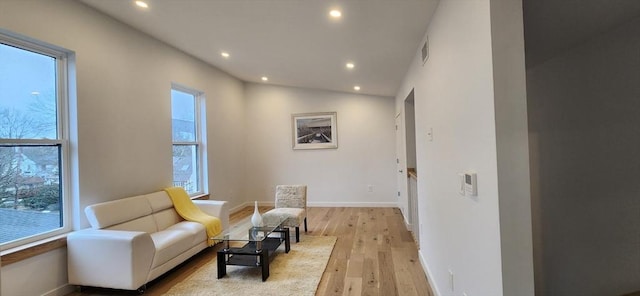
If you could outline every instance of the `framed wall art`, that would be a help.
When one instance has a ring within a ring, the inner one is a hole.
[[[293,149],[335,149],[338,147],[337,136],[337,112],[323,112],[321,113],[315,113],[293,114],[292,116],[293,138]]]

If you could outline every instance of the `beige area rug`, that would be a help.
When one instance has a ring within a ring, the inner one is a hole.
[[[284,245],[280,246],[275,257],[270,265],[270,277],[263,283],[261,277],[261,267],[227,266],[227,276],[217,280],[217,263],[214,259],[180,283],[170,289],[165,295],[200,295],[205,296],[220,295],[231,296],[236,295],[240,296],[255,295],[314,295],[328,262],[337,238],[329,236],[309,236],[303,235],[300,242],[295,244],[295,237],[291,244],[291,249],[289,253],[284,253]]]

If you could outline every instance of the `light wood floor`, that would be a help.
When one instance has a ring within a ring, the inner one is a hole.
[[[301,235],[330,236],[338,236],[336,244],[318,288],[316,295],[377,295],[381,296],[400,295],[434,295],[419,261],[416,246],[410,233],[406,230],[400,210],[392,208],[308,208],[308,234],[301,227]],[[160,295],[186,278],[200,267],[214,259],[219,246],[205,250],[175,269],[149,284],[145,295]],[[72,296],[103,295],[135,295],[135,292],[89,288],[85,288],[80,292],[71,293]],[[254,208],[248,207],[230,216],[230,223],[234,224],[251,215]],[[261,207],[259,212],[265,212],[271,208]]]

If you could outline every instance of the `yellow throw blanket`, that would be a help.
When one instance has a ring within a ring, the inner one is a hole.
[[[212,246],[215,242],[212,238],[221,233],[222,229],[221,219],[208,215],[195,205],[185,190],[181,187],[164,188],[164,191],[168,194],[172,201],[176,210],[180,216],[186,220],[200,223],[205,226],[208,238],[207,240],[208,246]]]

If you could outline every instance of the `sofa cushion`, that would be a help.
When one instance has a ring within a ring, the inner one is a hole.
[[[153,212],[146,196],[136,196],[134,197],[128,198],[92,205],[85,208],[85,213],[89,222],[94,229],[99,229],[106,228],[110,226],[134,220],[141,217],[149,215]]]
[[[158,231],[155,221],[152,216],[145,216],[129,221],[123,223],[117,224],[105,228],[103,229],[114,230],[135,231],[139,231],[148,233],[152,233]]]
[[[172,226],[185,220],[179,215],[173,207],[168,209],[157,212],[152,215],[154,219],[157,226],[158,231],[164,230],[171,226]]]
[[[167,229],[150,234],[156,249],[156,253],[152,264],[152,268],[161,265],[191,248],[199,242],[204,241],[206,237],[204,227],[199,223],[183,221],[175,225],[186,224],[188,225],[176,227],[171,227]]]
[[[153,211],[153,215],[158,231],[163,230],[170,226],[185,220],[176,212],[172,201],[168,195],[165,191],[160,191],[145,195],[149,202]]]
[[[144,195],[147,199],[154,213],[174,207],[173,203],[165,191],[159,191],[157,192],[152,193],[145,195]]]
[[[207,241],[207,237],[206,228],[201,223],[195,222],[185,221],[183,222],[177,223],[167,228],[167,230],[171,230],[182,231],[189,233],[192,237],[192,247],[202,242]]]

